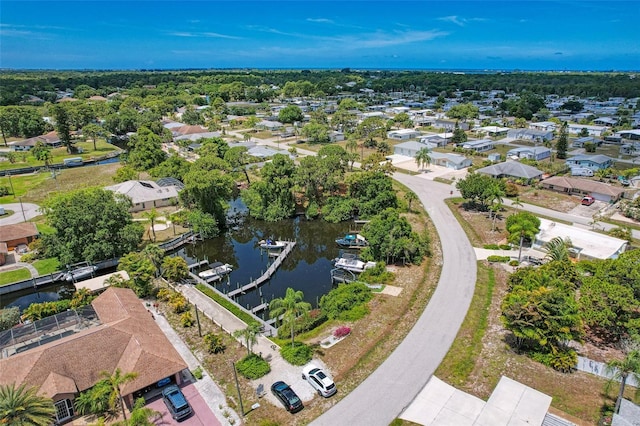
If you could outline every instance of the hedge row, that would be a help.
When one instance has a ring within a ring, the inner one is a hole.
[[[219,304],[234,315],[240,319],[248,325],[255,323],[255,324],[259,324],[251,315],[241,309],[234,303],[225,297],[220,295],[214,291],[202,284],[197,284],[196,288]]]

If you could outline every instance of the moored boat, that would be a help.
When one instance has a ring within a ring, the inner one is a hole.
[[[281,249],[285,247],[286,246],[286,242],[284,241],[280,241],[268,239],[267,240],[263,240],[259,241],[259,246],[264,249],[270,250],[271,249]]]
[[[199,277],[208,282],[211,281],[216,281],[222,279],[226,275],[232,272],[232,265],[226,264],[219,262],[215,262],[210,265],[210,269],[203,271],[198,274]]]
[[[376,262],[368,261],[370,262],[365,262],[352,255],[346,254],[342,257],[335,259],[334,266],[338,268],[353,272],[360,273],[367,269],[372,268],[376,266]]]
[[[341,238],[335,240],[337,244],[341,247],[348,248],[360,248],[368,246],[368,243],[365,238],[361,235],[357,233],[348,233]]]

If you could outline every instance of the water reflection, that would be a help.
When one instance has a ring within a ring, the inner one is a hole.
[[[269,302],[274,298],[283,297],[288,287],[303,291],[306,300],[315,308],[321,296],[327,293],[332,287],[330,272],[332,268],[332,260],[339,255],[340,251],[334,240],[349,230],[349,224],[330,224],[320,220],[308,220],[302,216],[274,223],[255,220],[249,217],[245,208],[240,201],[236,200],[231,205],[230,213],[233,217],[233,224],[224,235],[184,247],[178,253],[192,263],[206,258],[211,262],[217,261],[233,265],[234,271],[221,282],[216,284],[216,288],[225,293],[247,284],[261,275],[268,267],[273,260],[269,258],[267,251],[259,248],[258,241],[268,238],[296,241],[296,246],[270,280],[257,289],[237,296],[236,301],[244,307],[252,308],[264,302]],[[267,319],[267,311],[263,313]]]

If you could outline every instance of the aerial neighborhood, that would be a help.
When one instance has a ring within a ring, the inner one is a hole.
[[[635,392],[640,384],[640,89],[634,73],[376,71],[345,68],[340,70],[0,71],[0,363],[0,411],[10,424],[228,425],[348,424],[499,425],[632,425],[640,418]],[[40,423],[20,423],[20,410],[32,410]]]

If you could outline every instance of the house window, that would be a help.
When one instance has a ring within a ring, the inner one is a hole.
[[[58,422],[61,422],[73,417],[73,407],[72,403],[69,399],[66,399],[58,401],[54,404],[56,411],[56,417]]]

